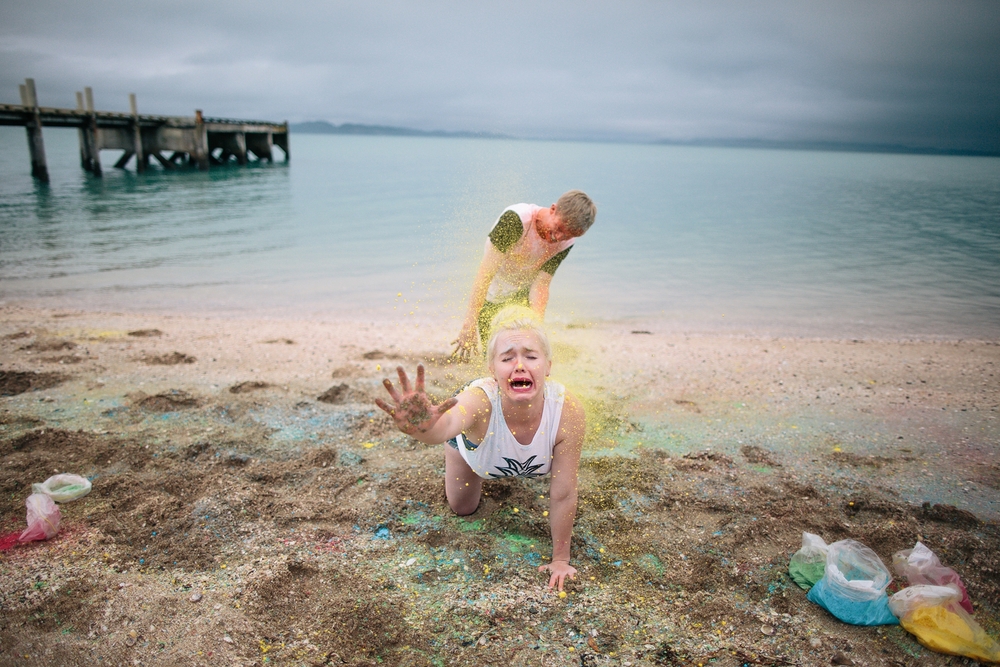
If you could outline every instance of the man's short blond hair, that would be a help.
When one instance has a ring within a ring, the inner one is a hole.
[[[496,348],[497,340],[500,334],[509,331],[531,331],[537,334],[543,347],[542,351],[548,361],[552,361],[552,354],[550,342],[541,322],[535,312],[528,308],[518,305],[510,305],[499,311],[492,321],[491,330],[491,335],[486,348],[486,364],[491,367]]]
[[[578,236],[584,234],[591,226],[595,220],[597,209],[590,197],[580,190],[572,190],[563,194],[556,203],[557,214],[569,230]]]

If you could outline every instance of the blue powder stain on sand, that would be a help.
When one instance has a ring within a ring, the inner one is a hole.
[[[385,526],[380,526],[375,530],[373,539],[382,539],[386,540],[390,539],[391,535],[390,530]]]

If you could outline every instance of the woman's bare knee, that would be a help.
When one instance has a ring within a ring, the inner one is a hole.
[[[448,502],[449,506],[454,513],[459,516],[467,516],[476,512],[480,503],[480,499],[478,495],[474,497],[470,497],[462,493],[463,497],[453,498],[448,496]]]

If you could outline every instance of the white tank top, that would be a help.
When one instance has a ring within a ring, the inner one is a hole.
[[[486,479],[511,476],[536,477],[548,474],[551,468],[552,455],[565,398],[565,386],[553,381],[545,381],[543,410],[541,422],[530,444],[522,445],[515,439],[504,419],[497,382],[494,378],[482,378],[468,385],[483,390],[489,399],[492,407],[487,433],[482,443],[477,446],[468,443],[461,433],[456,439],[462,457],[477,475]]]

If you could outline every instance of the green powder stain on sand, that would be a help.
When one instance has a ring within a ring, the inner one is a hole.
[[[504,538],[508,550],[513,553],[519,554],[525,551],[531,551],[538,541],[534,538],[514,533],[507,533]]]
[[[645,571],[661,576],[665,573],[665,568],[659,558],[652,554],[644,554],[637,559],[638,565]]]
[[[410,512],[400,518],[402,525],[415,526],[426,524],[432,524],[439,523],[442,519],[442,515],[429,515],[424,512]]]
[[[483,520],[470,521],[462,519],[457,519],[456,526],[461,532],[474,532],[481,531],[483,526]]]

